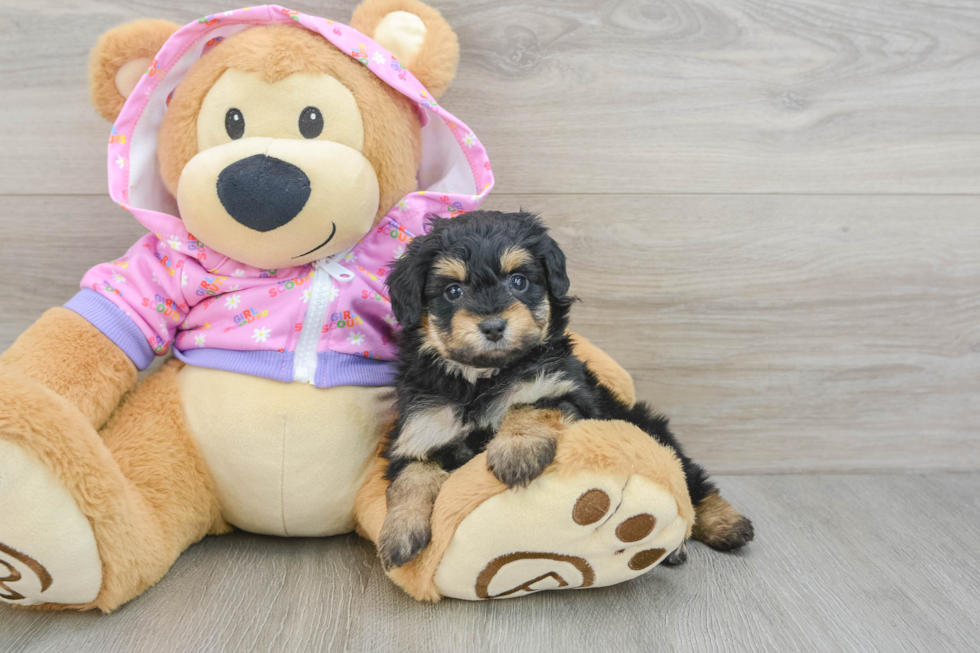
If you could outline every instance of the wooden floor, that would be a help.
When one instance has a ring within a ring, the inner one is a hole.
[[[354,536],[325,539],[286,539],[239,534],[210,538],[188,551],[160,584],[110,616],[73,613],[44,614],[0,606],[0,652],[213,651],[348,651],[352,652],[591,651],[615,653],[661,651],[932,651],[941,652],[976,651],[980,636],[980,474],[739,476],[720,479],[728,498],[755,520],[759,539],[740,554],[720,554],[694,543],[689,563],[679,568],[658,568],[629,584],[592,590],[548,592],[516,600],[481,603],[446,600],[438,604],[417,604],[384,578],[371,546]]]
[[[368,545],[356,538],[282,540],[238,534],[208,540],[187,553],[160,585],[114,615],[36,614],[0,608],[0,650],[91,651],[126,650],[754,650],[977,650],[980,639],[980,103],[980,1],[969,0],[431,0],[455,27],[463,49],[458,79],[441,102],[470,125],[488,147],[498,183],[487,207],[540,211],[567,251],[575,294],[574,325],[634,372],[640,394],[666,412],[692,455],[716,473],[784,475],[726,477],[726,494],[757,521],[759,538],[745,554],[724,556],[695,545],[689,566],[658,570],[634,584],[590,592],[550,593],[507,603],[416,605],[384,579]],[[244,4],[239,0],[0,0],[0,350],[49,307],[68,300],[86,268],[125,252],[143,230],[106,197],[105,148],[108,127],[87,104],[86,56],[99,33],[125,20],[152,15],[182,22]],[[354,0],[288,3],[296,9],[345,21]]]

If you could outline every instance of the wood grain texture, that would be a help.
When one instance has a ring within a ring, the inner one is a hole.
[[[458,78],[442,102],[476,131],[489,148],[501,192],[694,193],[792,192],[835,193],[977,193],[980,188],[980,4],[972,0],[826,0],[695,2],[688,0],[432,0],[459,33],[463,53]],[[206,8],[213,12],[240,7],[240,0],[150,2],[119,0],[68,2],[0,2],[0,143],[0,193],[90,194],[105,189],[104,145],[109,129],[87,105],[86,56],[100,32],[126,20],[150,16],[190,22]],[[291,2],[293,8],[346,21],[353,2]]]
[[[487,207],[510,210],[522,207],[542,213],[568,255],[573,292],[583,300],[573,309],[573,326],[620,361],[636,377],[638,393],[668,415],[690,454],[715,472],[980,470],[980,258],[980,197],[710,196],[490,196]],[[0,214],[17,217],[0,222],[0,279],[31,279],[0,286],[0,348],[5,348],[48,307],[61,304],[76,292],[78,280],[91,265],[120,256],[143,232],[135,220],[104,197],[0,197]]]
[[[431,0],[455,27],[463,47],[459,77],[442,102],[476,131],[489,149],[498,183],[487,208],[541,211],[569,255],[573,289],[583,300],[574,311],[574,326],[624,364],[636,376],[638,392],[668,414],[690,453],[715,472],[980,470],[980,119],[980,4],[972,0],[730,0]],[[725,496],[755,521],[759,539],[741,554],[722,555],[693,544],[690,563],[611,588],[539,595],[511,602],[417,604],[384,578],[370,545],[359,538],[283,539],[240,534],[207,539],[184,554],[160,584],[113,615],[25,612],[0,605],[0,651],[519,651],[975,650],[980,637],[980,474],[738,477],[720,479]],[[86,54],[101,32],[128,19],[153,16],[185,23],[202,13],[241,7],[241,0],[0,1],[0,351],[49,307],[68,300],[85,270],[126,250],[144,230],[106,197],[105,143],[109,128],[87,104]],[[295,9],[346,21],[354,0],[287,3]]]
[[[237,534],[209,538],[185,553],[159,585],[111,615],[27,612],[0,605],[0,652],[173,651],[433,651],[607,651],[613,653],[648,651],[970,651],[980,638],[980,569],[975,565],[980,528],[980,475],[971,475],[735,477],[720,479],[726,496],[755,521],[759,538],[740,554],[721,554],[692,543],[688,565],[674,569],[661,567],[628,584],[592,590],[544,593],[516,600],[482,603],[447,600],[435,605],[416,603],[385,579],[370,544],[354,536],[319,539],[286,539]]]

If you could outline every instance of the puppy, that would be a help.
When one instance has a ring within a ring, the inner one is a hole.
[[[385,568],[399,567],[416,557],[430,541],[430,518],[436,496],[447,475],[485,449],[489,470],[508,487],[526,486],[553,461],[559,433],[578,419],[623,419],[635,424],[680,455],[694,505],[717,494],[703,469],[685,457],[667,427],[667,420],[655,414],[644,404],[624,405],[575,357],[566,331],[571,303],[564,253],[533,214],[478,211],[451,220],[433,219],[431,233],[414,239],[387,279],[394,315],[403,328],[396,387],[399,415],[383,451],[388,463],[387,515],[379,539],[379,553]],[[683,547],[673,554],[670,562],[681,563],[686,557]],[[752,538],[743,531],[736,547]],[[731,510],[750,529],[752,523]]]

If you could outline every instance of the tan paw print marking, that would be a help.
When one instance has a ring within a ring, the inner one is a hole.
[[[477,596],[482,599],[503,598],[518,592],[532,592],[541,589],[557,589],[569,587],[571,583],[561,574],[570,575],[563,569],[549,571],[507,590],[491,595],[489,590],[490,584],[502,570],[507,573],[504,569],[507,565],[521,561],[552,561],[559,564],[555,568],[570,567],[581,576],[575,580],[580,588],[589,587],[595,582],[595,572],[585,559],[575,556],[537,552],[517,552],[497,557],[491,561],[478,577],[475,586]]]
[[[0,555],[6,556],[20,563],[34,574],[40,582],[41,592],[46,591],[52,582],[52,578],[45,567],[29,556],[18,551],[0,542]],[[12,564],[6,560],[0,558],[0,565],[6,567],[6,576],[0,578],[0,599],[11,601],[18,601],[24,599],[23,595],[7,586],[6,583],[16,583],[23,578],[21,572]]]
[[[434,578],[437,587],[444,596],[472,600],[515,598],[542,591],[602,587],[630,580],[653,569],[683,542],[689,524],[679,513],[677,500],[665,485],[637,474],[622,472],[608,474],[544,474],[524,489],[501,492],[481,504],[456,527],[453,541],[443,556]]]
[[[572,514],[573,520],[578,524],[583,526],[592,524],[597,522],[605,516],[611,505],[611,500],[607,493],[600,489],[594,488],[587,491],[580,496],[573,507]]]
[[[585,588],[594,585],[596,572],[586,559],[578,556],[547,552],[521,551],[498,556],[489,562],[477,577],[475,585],[476,596],[481,599],[504,598],[522,593],[530,593],[545,589]],[[612,503],[610,496],[603,489],[591,488],[580,495],[573,506],[571,513],[572,520],[580,526],[588,526],[599,523],[609,514]],[[617,539],[627,545],[643,540],[653,532],[657,524],[657,518],[648,513],[637,513],[621,521],[614,530]],[[665,548],[650,548],[634,553],[626,564],[632,571],[641,571],[659,562],[666,554]],[[491,583],[499,590],[491,593]]]
[[[659,561],[666,553],[665,549],[661,548],[654,548],[641,551],[632,556],[628,564],[629,568],[635,571],[639,571],[648,567]]]
[[[593,488],[580,495],[572,510],[572,518],[579,525],[591,525],[601,520],[607,513],[611,505],[611,498],[601,489]],[[625,543],[638,542],[651,534],[656,527],[657,521],[653,515],[646,513],[639,513],[624,520],[615,529],[616,538]],[[628,562],[629,569],[640,571],[658,562],[667,552],[662,548],[654,548],[641,551],[633,555]]]
[[[646,513],[643,513],[632,516],[618,525],[615,532],[618,538],[622,541],[628,543],[636,542],[648,536],[653,530],[656,524],[656,517]]]

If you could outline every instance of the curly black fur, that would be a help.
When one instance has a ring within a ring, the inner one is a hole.
[[[682,463],[694,505],[715,489],[705,470],[688,458],[668,428],[668,420],[641,402],[630,407],[618,400],[574,354],[566,332],[569,310],[575,298],[569,296],[564,254],[535,215],[526,212],[510,213],[478,211],[450,220],[435,219],[430,234],[414,239],[388,278],[393,310],[403,329],[397,378],[398,418],[385,450],[388,480],[395,480],[406,465],[419,458],[437,463],[448,472],[457,468],[485,449],[496,432],[488,416],[500,412],[494,408],[518,385],[541,377],[568,380],[564,391],[529,402],[536,408],[557,408],[569,422],[578,419],[620,419],[631,423],[676,452]],[[437,260],[449,256],[465,261],[467,269],[466,310],[483,315],[496,315],[512,302],[521,301],[531,310],[539,310],[545,301],[551,307],[546,339],[516,350],[486,374],[466,380],[463,366],[450,362],[430,344],[425,325],[427,318],[446,323],[460,307],[443,296],[447,286],[455,281],[432,273]],[[429,449],[409,455],[399,455],[399,439],[404,437],[407,423],[426,411],[451,410],[458,435]],[[500,270],[499,259],[504,249],[517,247],[532,253],[532,260],[515,271],[527,277],[530,287],[519,295],[507,292],[507,275]]]

